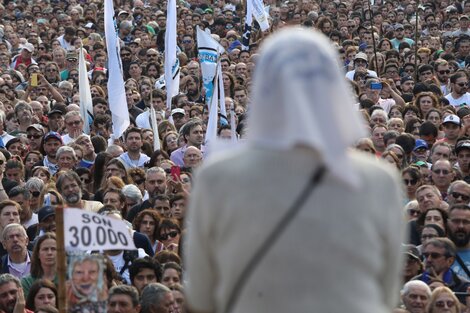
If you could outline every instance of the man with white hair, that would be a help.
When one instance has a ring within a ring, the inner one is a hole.
[[[229,151],[214,152],[197,171],[188,216],[186,272],[188,284],[185,290],[189,310],[199,312],[343,312],[354,313],[391,311],[396,304],[401,275],[403,229],[401,180],[394,169],[365,154],[353,151],[348,148],[365,135],[360,116],[355,109],[343,74],[337,65],[337,52],[325,35],[307,29],[287,28],[277,32],[264,42],[253,78],[251,104],[245,145]],[[299,249],[298,241],[308,237],[308,249]],[[228,192],[232,195],[228,202],[226,197]],[[342,277],[340,282],[332,277]]]
[[[425,313],[427,305],[429,301],[431,294],[431,290],[429,286],[425,283],[421,281],[417,280],[413,280],[406,283],[403,287],[401,292],[401,296],[403,304],[408,312],[413,313]]]

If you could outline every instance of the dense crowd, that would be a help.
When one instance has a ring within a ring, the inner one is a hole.
[[[217,134],[223,140],[244,139],[252,75],[258,56],[258,47],[267,36],[283,27],[299,25],[316,29],[329,37],[339,54],[338,64],[343,70],[370,136],[362,139],[354,147],[392,164],[402,174],[404,192],[403,213],[410,229],[402,247],[407,260],[403,270],[404,284],[396,312],[460,312],[470,307],[470,208],[470,103],[468,66],[470,62],[470,1],[432,0],[324,1],[302,0],[268,1],[270,29],[263,33],[254,21],[247,51],[242,49],[246,7],[237,1],[179,1],[177,12],[177,40],[180,65],[180,93],[171,99],[172,109],[166,109],[167,96],[163,79],[166,17],[166,1],[118,0],[114,2],[127,104],[131,125],[120,139],[110,143],[113,126],[107,91],[108,63],[104,29],[104,1],[19,1],[5,0],[0,6],[0,220],[1,241],[0,312],[57,312],[58,275],[56,265],[55,207],[59,206],[81,209],[124,220],[128,225],[138,251],[102,250],[106,282],[102,289],[109,293],[104,304],[109,312],[185,312],[182,241],[185,234],[185,218],[195,170],[203,163],[206,151],[204,145],[209,114],[198,55],[196,28],[208,29],[225,50],[220,59],[227,116],[219,114]],[[80,112],[79,77],[79,50],[84,48],[93,105],[93,116],[84,119]],[[83,295],[93,280],[89,275],[75,276],[75,266],[71,278],[78,288],[67,290],[69,300]],[[149,114],[151,105],[155,110],[159,134],[153,132]],[[160,139],[160,149],[154,150],[154,135]],[[236,133],[232,133],[230,121],[235,116]],[[90,124],[90,134],[83,132],[84,124]]]

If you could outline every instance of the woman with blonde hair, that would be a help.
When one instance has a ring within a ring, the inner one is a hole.
[[[437,287],[432,293],[426,312],[429,313],[441,313],[445,312],[452,313],[461,313],[461,306],[459,301],[454,294],[452,290],[447,287]]]

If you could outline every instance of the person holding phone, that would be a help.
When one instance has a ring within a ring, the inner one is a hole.
[[[387,114],[389,113],[391,108],[395,105],[400,105],[398,106],[405,107],[405,103],[399,94],[396,88],[392,88],[390,84],[387,80],[383,79],[373,78],[369,78],[366,82],[364,91],[367,98],[372,101],[376,105],[378,105],[384,109]],[[391,96],[391,98],[382,98],[382,94],[386,94]]]

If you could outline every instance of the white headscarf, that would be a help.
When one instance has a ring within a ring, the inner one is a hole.
[[[346,182],[353,184],[359,183],[358,178],[351,169],[349,160],[346,154],[348,148],[360,138],[366,136],[349,87],[344,79],[344,75],[339,69],[337,60],[338,56],[330,41],[323,35],[315,31],[297,28],[287,28],[269,38],[262,48],[261,57],[257,64],[253,82],[253,92],[248,122],[247,143],[274,149],[289,150],[296,146],[305,146],[318,152],[331,174]]]

